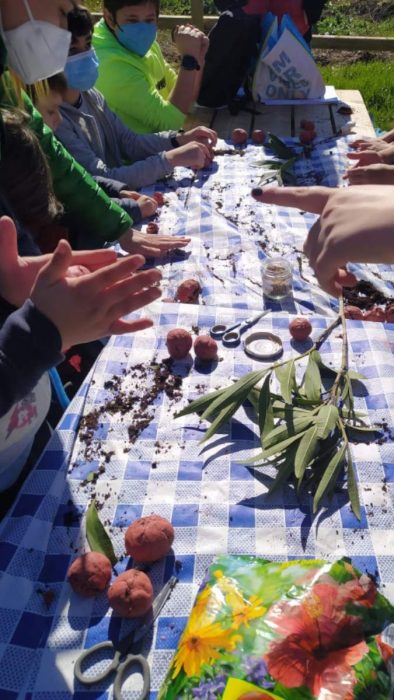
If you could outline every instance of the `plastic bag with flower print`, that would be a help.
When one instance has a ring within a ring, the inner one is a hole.
[[[392,686],[387,665],[394,661],[394,649],[382,633],[394,620],[394,608],[377,590],[375,583],[352,566],[349,560],[341,560],[333,564],[322,561],[305,560],[277,563],[246,556],[223,556],[217,558],[210,568],[198,595],[159,695],[158,700],[264,700],[392,700]]]

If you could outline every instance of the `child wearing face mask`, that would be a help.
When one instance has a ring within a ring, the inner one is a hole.
[[[126,126],[141,134],[169,129],[181,129],[187,115],[199,92],[202,73],[210,40],[201,32],[190,25],[177,27],[174,33],[175,44],[182,58],[178,76],[164,59],[156,39],[159,10],[159,0],[104,0],[104,18],[95,26],[93,42],[100,63],[97,87],[104,95],[109,105]]]
[[[123,190],[145,186],[169,175],[177,164],[196,169],[204,167],[211,159],[211,146],[216,143],[217,136],[215,132],[205,127],[198,127],[189,132],[178,134],[174,131],[142,135],[129,130],[108,107],[102,94],[93,87],[96,81],[99,66],[95,51],[91,47],[93,24],[92,17],[86,8],[80,6],[68,15],[68,27],[72,35],[70,54],[64,71],[69,87],[64,96],[64,102],[60,109],[62,120],[56,131],[56,135],[79,162],[94,176],[99,176],[126,183]]]
[[[114,203],[62,146],[44,124],[40,115],[34,108],[30,100],[6,68],[11,68],[19,80],[28,85],[47,78],[64,69],[70,43],[70,33],[61,25],[68,12],[76,5],[72,0],[0,0],[0,107],[9,108],[22,105],[29,117],[29,125],[38,137],[51,171],[55,193],[69,215],[76,221],[88,240],[98,245],[118,239],[123,249],[128,252],[156,256],[175,248],[185,246],[189,241],[180,237],[156,236],[153,246],[151,236],[131,229],[132,220],[128,214]]]

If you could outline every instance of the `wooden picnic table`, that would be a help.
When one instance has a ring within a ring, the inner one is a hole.
[[[202,124],[215,129],[221,138],[230,138],[232,130],[236,127],[244,128],[250,135],[255,128],[267,131],[273,131],[276,135],[284,137],[296,136],[299,131],[300,120],[305,119],[314,120],[319,138],[324,138],[336,134],[339,129],[350,121],[356,123],[351,132],[358,136],[375,136],[375,131],[361,93],[356,90],[336,90],[337,94],[342,104],[348,104],[354,112],[349,116],[338,114],[339,105],[335,104],[288,106],[271,106],[253,103],[249,104],[237,114],[232,116],[227,108],[219,110],[197,107],[187,120],[186,127],[191,128]]]

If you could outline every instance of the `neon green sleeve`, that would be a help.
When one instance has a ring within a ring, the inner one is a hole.
[[[148,81],[143,72],[126,62],[115,58],[106,65],[105,76],[100,76],[98,87],[104,94],[106,99],[110,106],[116,113],[123,123],[131,129],[140,133],[151,133],[168,130],[177,130],[183,127],[185,115],[176,107],[162,97],[156,88],[150,86]],[[175,74],[170,70],[169,78],[173,83]]]

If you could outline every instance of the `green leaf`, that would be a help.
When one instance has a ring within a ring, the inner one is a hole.
[[[234,401],[222,409],[213,421],[200,441],[200,445],[201,444],[207,441],[210,437],[216,433],[223,424],[229,421],[240,405],[241,402]]]
[[[309,413],[307,416],[293,419],[292,413],[284,424],[282,423],[278,426],[277,426],[265,436],[264,443],[264,447],[268,448],[279,442],[283,441],[289,436],[291,436],[309,428],[311,424],[315,421],[315,417]]]
[[[234,401],[237,401],[242,396],[240,403],[247,398],[248,395],[253,386],[267,373],[266,369],[252,372],[247,374],[225,390],[225,392],[212,401],[208,407],[204,411],[202,415],[204,419],[215,413],[215,411],[224,409],[228,405]]]
[[[293,149],[287,146],[283,141],[273,134],[269,132],[268,137],[268,146],[279,158],[287,160],[294,157],[295,153]]]
[[[184,416],[195,412],[198,413],[205,410],[212,402],[214,400],[227,391],[228,387],[224,387],[224,388],[210,393],[203,396],[197,399],[192,402],[187,406],[180,411],[175,414],[176,418]]]
[[[88,542],[91,550],[102,553],[110,560],[112,565],[116,565],[117,561],[111,541],[106,531],[99,518],[95,503],[93,500],[86,513],[86,533]]]
[[[361,381],[366,379],[368,378],[364,375],[353,370],[349,369],[348,371],[347,369],[347,375],[350,380],[354,380]]]
[[[316,401],[320,401],[321,387],[321,378],[320,373],[319,366],[311,354],[308,360],[308,364],[305,372],[303,385],[305,393],[306,398],[310,400]]]
[[[326,439],[335,427],[337,421],[339,416],[339,412],[336,406],[332,404],[324,404],[320,409],[317,415],[317,419],[318,435],[319,439]]]
[[[294,458],[295,452],[293,448],[291,448],[287,451],[285,459],[278,469],[278,473],[275,478],[268,491],[268,495],[270,495],[281,486],[286,482],[293,472]]]
[[[345,424],[346,432],[352,435],[352,438],[357,437],[364,438],[368,435],[375,435],[380,431],[376,428],[365,426],[349,424]]]
[[[298,446],[295,457],[294,469],[296,478],[301,483],[306,469],[315,453],[319,437],[318,434],[318,426],[316,425],[309,428],[304,434]]]
[[[347,452],[347,468],[348,490],[350,502],[352,509],[358,520],[361,520],[360,505],[359,496],[356,478],[349,446],[348,445]]]
[[[280,385],[282,397],[287,404],[292,404],[292,392],[295,386],[295,365],[294,360],[290,360],[283,365],[275,367],[275,373]]]
[[[343,443],[339,449],[332,458],[326,468],[315,494],[313,504],[313,513],[317,511],[321,501],[325,494],[330,492],[334,481],[340,469],[344,459],[347,447],[347,443]]]
[[[271,372],[266,375],[260,391],[258,408],[259,426],[262,448],[263,446],[263,437],[274,428],[274,419],[270,391],[270,382],[272,374]]]
[[[262,453],[263,458],[265,459],[274,455],[282,451],[295,442],[301,439],[301,437],[305,434],[306,430],[298,433],[287,438],[281,442],[278,442],[269,448],[264,449]]]

